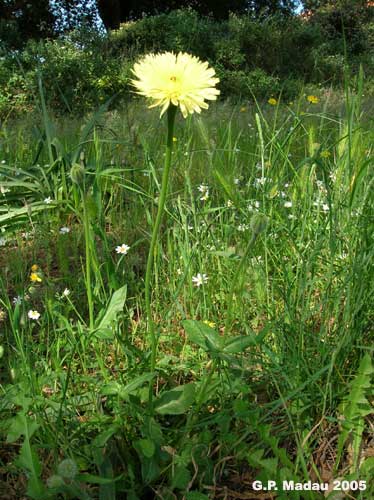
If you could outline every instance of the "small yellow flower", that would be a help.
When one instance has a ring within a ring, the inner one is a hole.
[[[36,272],[39,268],[39,266],[35,264],[34,263],[31,267],[31,271],[34,272]]]
[[[247,110],[248,109],[244,106],[240,108],[240,112],[246,112]]]
[[[150,107],[161,107],[161,117],[171,105],[179,107],[184,118],[195,112],[200,113],[202,109],[208,109],[207,100],[216,100],[220,92],[215,86],[220,81],[215,76],[215,70],[210,68],[207,62],[203,62],[198,58],[189,54],[180,52],[177,55],[171,52],[156,54],[148,54],[135,65],[132,71],[136,78],[131,82],[136,89],[136,93],[145,96],[153,101]]]
[[[327,150],[325,150],[321,152],[320,156],[323,158],[329,158],[331,156],[331,152]]]
[[[216,324],[216,323],[213,322],[208,320],[205,320],[202,322],[211,328],[215,328]]]
[[[308,102],[312,104],[317,104],[319,102],[319,98],[317,96],[313,95],[308,95],[307,98]]]
[[[34,272],[32,273],[31,273],[30,277],[30,281],[33,282],[42,282],[42,280],[40,276],[35,272]]]
[[[278,103],[277,99],[276,99],[272,97],[268,99],[268,104],[272,105],[273,106],[277,105],[277,101]]]
[[[173,142],[176,143],[177,142],[177,138],[175,137],[173,137]]]

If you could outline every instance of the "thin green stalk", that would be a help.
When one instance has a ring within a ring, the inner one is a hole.
[[[84,226],[85,246],[86,280],[87,295],[89,314],[89,327],[91,331],[94,326],[94,307],[92,293],[91,270],[90,240],[90,225],[88,213],[86,205],[86,200],[85,193],[82,192],[83,208],[83,218]]]
[[[167,116],[168,127],[165,160],[160,194],[158,204],[157,214],[153,228],[150,246],[148,254],[145,279],[145,299],[147,322],[147,328],[151,345],[151,350],[150,371],[153,372],[156,364],[157,348],[157,338],[152,317],[151,298],[151,280],[153,268],[155,247],[158,241],[160,225],[161,225],[168,188],[169,177],[173,144],[173,135],[176,111],[177,107],[170,105],[168,109]],[[153,384],[151,379],[149,387],[149,402],[151,408],[153,396]]]

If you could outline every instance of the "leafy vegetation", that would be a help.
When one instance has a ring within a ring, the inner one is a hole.
[[[152,313],[159,347],[154,370],[149,370],[152,351],[147,331],[144,289],[145,268],[154,218],[159,201],[166,128],[156,112],[135,101],[110,111],[106,102],[91,117],[54,116],[47,83],[39,78],[35,96],[40,111],[3,122],[0,139],[0,216],[1,438],[2,442],[0,494],[3,498],[130,499],[156,498],[198,500],[222,497],[237,499],[253,494],[252,480],[285,480],[327,482],[343,477],[352,487],[349,495],[364,499],[374,495],[371,429],[373,390],[373,307],[374,273],[372,172],[373,126],[362,101],[363,74],[353,86],[346,86],[343,104],[333,94],[301,95],[290,105],[276,98],[267,103],[219,103],[199,118],[177,119],[174,133],[171,183],[161,233],[153,253]],[[311,499],[325,498],[321,491],[279,491],[278,498]],[[357,479],[368,481],[366,491],[356,491],[352,486]],[[153,392],[153,405],[149,406],[149,385]],[[76,67],[86,71],[82,61]]]
[[[221,91],[223,96],[237,102],[244,100],[254,101],[254,95],[259,100],[282,96],[288,102],[296,99],[306,86],[309,95],[342,90],[345,77],[345,68],[348,60],[353,75],[357,76],[361,64],[365,69],[364,94],[373,95],[373,8],[354,10],[347,8],[342,12],[325,8],[320,10],[307,20],[299,16],[284,17],[275,16],[260,20],[247,15],[233,15],[228,19],[219,21],[201,16],[193,10],[179,10],[123,24],[120,29],[105,34],[99,33],[91,26],[84,25],[81,29],[68,32],[56,39],[30,40],[16,50],[12,47],[9,29],[2,37],[0,68],[0,116],[20,115],[35,109],[39,100],[41,78],[47,103],[55,113],[73,113],[81,116],[111,99],[113,107],[118,108],[119,104],[133,99],[130,82],[132,65],[140,56],[151,51],[186,51],[210,62],[215,68],[221,80]]]

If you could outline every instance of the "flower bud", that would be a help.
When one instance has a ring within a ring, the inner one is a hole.
[[[64,478],[69,479],[74,479],[78,472],[78,468],[77,465],[74,460],[70,459],[64,459],[58,466],[58,474]]]
[[[84,186],[85,174],[85,169],[83,165],[78,164],[74,164],[71,169],[70,172],[70,176],[73,182],[78,185],[82,190]]]
[[[61,476],[57,475],[52,475],[47,479],[46,484],[47,482],[47,487],[51,489],[58,488],[64,485],[65,484],[63,479]]]
[[[250,225],[251,229],[254,237],[256,237],[262,232],[266,230],[269,221],[268,217],[262,214],[256,214],[251,218]]]

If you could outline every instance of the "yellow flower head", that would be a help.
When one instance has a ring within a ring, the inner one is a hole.
[[[207,109],[208,105],[204,100],[215,100],[220,91],[214,87],[220,81],[215,76],[215,71],[209,67],[207,62],[203,62],[197,57],[184,53],[176,54],[169,52],[158,54],[148,54],[139,62],[134,65],[133,73],[137,79],[131,80],[137,93],[146,97],[153,101],[150,107],[161,107],[161,117],[171,104],[179,107],[184,118],[195,112],[200,113],[202,108]]]
[[[240,112],[246,112],[247,108],[244,106],[240,108]]]
[[[277,100],[274,98],[269,98],[268,100],[268,104],[272,105],[273,106],[277,105]]]
[[[307,95],[307,99],[309,103],[313,104],[317,104],[319,102],[319,98],[317,96],[313,95],[309,95],[308,97]]]
[[[30,281],[33,282],[42,282],[42,280],[41,278],[36,272],[32,272],[30,276]]]
[[[35,264],[34,263],[31,267],[31,271],[34,272],[36,272],[39,268],[39,266]]]

